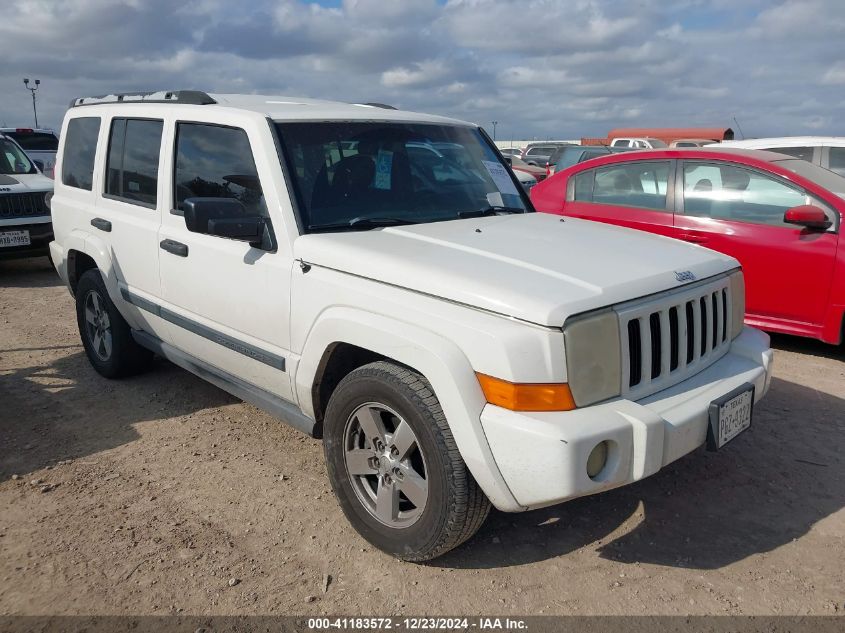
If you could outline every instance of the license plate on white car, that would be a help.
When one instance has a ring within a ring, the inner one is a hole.
[[[6,247],[23,246],[31,245],[30,234],[28,230],[19,230],[17,231],[10,231],[0,232],[0,248]]]
[[[707,449],[714,451],[719,449],[750,427],[751,423],[754,398],[754,386],[750,384],[745,384],[734,391],[711,403],[709,410],[709,424],[707,436]]]

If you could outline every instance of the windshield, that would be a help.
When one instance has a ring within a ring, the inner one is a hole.
[[[499,159],[495,151],[477,129],[462,126],[393,122],[277,122],[276,126],[289,171],[292,177],[305,232],[325,230],[358,230],[391,225],[433,222],[495,213],[526,212],[527,203],[508,168]]]
[[[16,143],[4,138],[0,138],[0,174],[22,174],[35,173],[36,170],[25,154]]]
[[[794,158],[792,159],[776,160],[771,162],[784,168],[794,172],[839,196],[845,198],[845,177],[841,176],[836,173],[804,160]]]
[[[664,148],[668,147],[667,143],[659,139],[653,138],[649,138],[651,139],[647,139],[653,148]]]
[[[58,140],[55,134],[47,132],[21,131],[5,133],[11,137],[26,151],[49,151],[53,152],[57,151],[58,145]]]

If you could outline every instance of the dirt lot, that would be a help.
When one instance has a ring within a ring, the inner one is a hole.
[[[770,396],[756,409],[753,429],[718,454],[699,451],[635,486],[520,516],[494,512],[481,532],[466,545],[429,565],[402,564],[370,548],[346,523],[327,484],[320,444],[162,360],[148,375],[114,383],[101,378],[91,369],[78,342],[72,301],[45,259],[0,264],[0,614],[468,614],[833,614],[845,611],[845,463],[842,450],[845,427],[845,352],[812,342],[777,337],[777,373]]]

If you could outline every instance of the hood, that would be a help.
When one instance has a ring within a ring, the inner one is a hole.
[[[52,191],[54,183],[51,179],[39,173],[33,174],[0,174],[0,194],[5,193],[15,193],[35,191]]]
[[[459,220],[364,231],[305,235],[297,239],[294,246],[295,257],[308,263],[405,288],[545,326],[561,327],[568,316],[682,286],[674,273],[689,271],[699,280],[739,267],[737,260],[708,249],[648,233],[600,223],[539,213],[523,214]]]

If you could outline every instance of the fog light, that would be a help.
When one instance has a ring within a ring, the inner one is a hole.
[[[608,454],[608,441],[602,441],[594,447],[589,456],[587,462],[586,470],[588,475],[591,479],[596,477],[604,468],[607,462]]]

